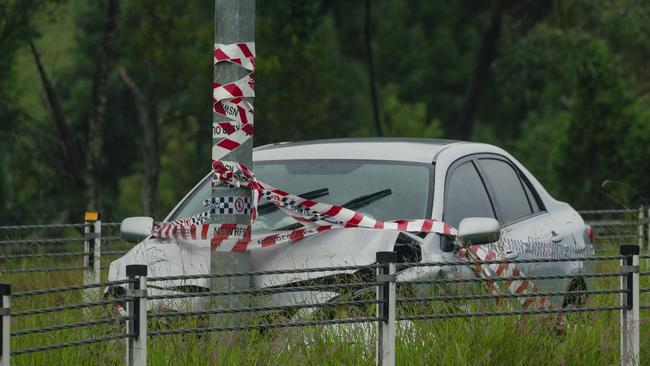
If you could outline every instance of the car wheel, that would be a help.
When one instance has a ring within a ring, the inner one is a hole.
[[[561,335],[565,334],[570,329],[575,328],[576,323],[583,321],[590,315],[584,312],[568,312],[566,313],[558,314],[555,325],[555,329],[558,334]],[[567,294],[564,298],[562,306],[563,309],[576,309],[583,308],[587,305],[588,298],[587,294],[582,293],[580,294]],[[587,289],[584,281],[581,277],[571,282],[567,290],[569,292],[585,291]]]
[[[581,308],[585,306],[587,302],[588,298],[587,294],[581,293],[583,294],[569,294],[564,297],[562,308]],[[582,278],[579,278],[572,281],[569,286],[567,290],[569,292],[586,291],[586,284]]]

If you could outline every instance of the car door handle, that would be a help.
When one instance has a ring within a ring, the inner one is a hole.
[[[562,242],[564,236],[563,235],[559,235],[557,232],[553,231],[551,233],[552,237],[551,239],[553,243],[557,243]]]
[[[510,260],[515,259],[519,257],[519,253],[517,252],[506,252],[505,256],[504,256],[506,260]]]

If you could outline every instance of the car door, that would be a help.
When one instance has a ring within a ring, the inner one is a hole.
[[[457,161],[448,168],[446,177],[443,216],[443,221],[457,228],[463,219],[469,217],[479,217],[496,218],[494,207],[483,180],[472,157],[468,157]],[[483,260],[494,260],[503,259],[505,252],[495,243],[480,245],[474,245],[460,250],[458,254],[461,259],[468,257]],[[454,271],[465,276],[474,276],[473,271],[483,277],[493,277],[498,275],[496,266],[485,265],[478,267],[470,268],[466,266],[457,266]],[[458,288],[457,291],[471,291],[470,289]],[[492,287],[493,283],[488,283],[488,287]]]
[[[560,230],[550,214],[546,210],[537,193],[520,170],[504,156],[485,154],[476,157],[477,166],[481,175],[485,181],[488,192],[493,201],[497,217],[502,227],[500,245],[506,253],[505,258],[512,259],[554,258],[563,256]],[[562,263],[531,263],[518,265],[522,274],[532,276],[550,274],[565,274],[567,267]],[[549,280],[530,282],[532,289],[540,291],[560,291],[566,289],[565,281]]]

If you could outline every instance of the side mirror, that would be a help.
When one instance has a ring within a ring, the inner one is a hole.
[[[154,220],[150,217],[130,217],[123,220],[120,226],[120,232],[123,239],[130,242],[139,242],[148,237],[152,234]]]
[[[465,245],[485,244],[498,241],[500,237],[500,226],[497,220],[492,218],[474,217],[469,217],[461,220],[459,225],[457,238]]]

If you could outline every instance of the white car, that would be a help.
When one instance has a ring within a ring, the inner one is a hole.
[[[473,249],[491,251],[493,259],[564,258],[593,255],[590,229],[571,205],[555,200],[526,168],[504,150],[488,144],[430,139],[368,138],[326,140],[266,145],[255,149],[253,171],[259,180],[292,193],[306,196],[314,200],[344,206],[381,220],[429,218],[442,221],[460,229],[459,236],[473,234]],[[250,251],[250,271],[372,264],[378,251],[396,251],[401,262],[425,262],[458,261],[463,248],[458,241],[443,235],[359,228],[334,229],[292,242]],[[125,279],[125,266],[129,264],[148,264],[149,277],[205,274],[210,272],[210,249],[186,242],[149,236],[110,265],[109,280]],[[203,203],[211,194],[210,178],[206,176],[180,202],[163,221],[170,221],[195,215],[205,210]],[[254,234],[290,229],[300,224],[263,200],[260,205],[260,214],[253,227]],[[398,272],[398,281],[436,277],[473,277],[477,275],[468,265],[411,268]],[[578,275],[592,270],[582,261],[558,263],[517,264],[517,271],[524,275],[569,274]],[[346,271],[255,276],[252,280],[255,287],[277,286],[339,275]],[[185,292],[210,291],[209,279],[164,281],[148,291],[153,294],[171,294]],[[577,277],[573,279],[545,280],[534,283],[535,291],[585,290],[589,282]],[[278,295],[273,298],[273,303],[284,304],[299,301],[323,301],[338,296],[335,292]],[[148,218],[130,218],[122,224],[123,235],[131,238],[138,233],[150,233],[152,220]],[[154,308],[175,308],[202,305],[192,301],[150,301]],[[584,297],[570,298],[555,297],[550,299],[555,306],[582,305]],[[114,287],[107,290],[114,294],[124,293],[122,288]],[[486,242],[495,231],[500,240]],[[492,269],[484,265],[484,275],[494,274]],[[238,268],[223,268],[234,272]]]

